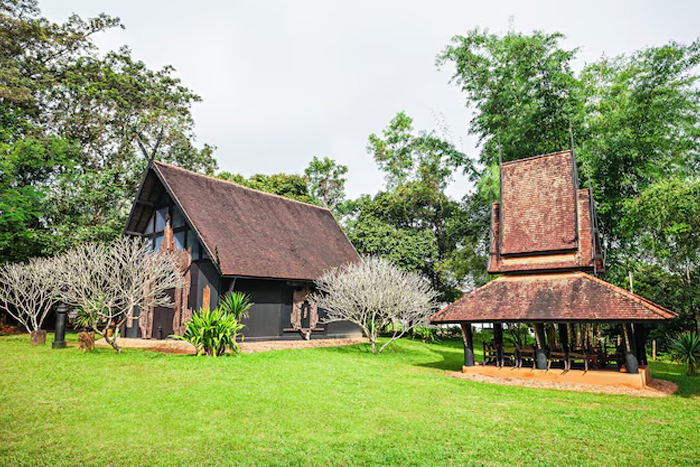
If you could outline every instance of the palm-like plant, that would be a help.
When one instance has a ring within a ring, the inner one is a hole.
[[[223,355],[228,347],[236,354],[239,350],[239,346],[236,341],[239,331],[246,326],[239,321],[246,316],[248,311],[253,304],[248,295],[242,292],[232,292],[221,297],[217,308],[213,310],[202,308],[185,325],[185,333],[181,336],[174,335],[170,337],[187,341],[197,348],[197,355],[218,356]]]
[[[211,310],[202,307],[199,312],[193,315],[191,320],[185,324],[185,333],[181,336],[174,335],[170,337],[187,341],[197,348],[197,355],[217,356],[224,355],[227,346],[235,353],[239,352],[239,347],[236,338],[239,332],[245,325],[240,324],[233,314],[229,314],[218,308]]]
[[[700,336],[695,332],[686,332],[678,335],[670,341],[670,346],[671,354],[675,360],[686,365],[686,375],[695,375],[695,370],[700,362]]]
[[[253,305],[248,294],[239,291],[237,292],[230,292],[220,297],[218,308],[228,314],[232,314],[239,321],[248,317],[248,311]]]

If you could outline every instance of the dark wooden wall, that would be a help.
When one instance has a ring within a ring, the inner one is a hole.
[[[292,299],[294,288],[282,280],[244,279],[237,279],[233,287],[234,291],[242,291],[248,293],[255,304],[249,311],[249,317],[242,322],[247,326],[241,331],[247,340],[299,340],[303,338],[299,332],[287,332],[283,330],[291,328]],[[316,328],[323,328],[324,332],[314,332],[311,338],[328,338],[359,337],[361,332],[358,326],[345,322],[326,324],[319,323]],[[325,312],[319,309],[319,316],[321,320],[325,317]]]
[[[247,279],[225,279],[220,277],[215,266],[210,260],[204,259],[191,263],[191,290],[188,305],[196,312],[202,305],[204,287],[210,286],[210,307],[217,307],[219,296],[230,290],[241,291],[249,294],[254,305],[249,312],[249,317],[242,322],[247,326],[241,331],[246,340],[299,340],[303,338],[299,332],[284,331],[292,327],[290,322],[294,289],[285,280]],[[324,325],[320,322],[316,328],[324,328],[323,332],[314,332],[311,338],[328,338],[361,337],[361,330],[356,326],[347,322],[341,322]],[[166,338],[173,333],[172,325],[174,310],[158,306],[154,311],[153,339]],[[135,320],[132,328],[122,327],[122,337],[140,337],[139,323]],[[319,309],[319,317],[321,322],[325,316],[324,310]]]

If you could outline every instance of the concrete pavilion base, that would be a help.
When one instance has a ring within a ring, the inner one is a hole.
[[[532,379],[544,381],[562,382],[595,385],[637,389],[644,389],[652,379],[648,366],[640,366],[638,374],[623,373],[614,369],[598,369],[586,371],[582,370],[572,370],[566,371],[561,369],[539,370],[528,368],[517,368],[506,366],[501,368],[491,365],[477,365],[471,367],[463,366],[462,372],[466,374],[472,374],[504,378],[511,378]]]

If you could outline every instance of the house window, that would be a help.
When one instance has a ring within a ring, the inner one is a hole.
[[[173,206],[172,209],[173,213],[172,218],[172,225],[173,229],[177,229],[181,227],[185,227],[186,225],[184,216],[182,212],[177,206]]]
[[[175,232],[174,235],[175,246],[178,250],[182,250],[185,244],[186,231],[182,230],[184,231]]]
[[[154,251],[159,251],[164,239],[164,232],[167,219],[170,219],[176,249],[181,250],[187,248],[191,248],[192,260],[207,259],[206,253],[197,239],[197,236],[194,230],[190,228],[184,215],[180,208],[172,204],[169,197],[161,200],[168,205],[160,205],[151,216],[143,234],[151,240]]]
[[[149,220],[146,228],[144,234],[146,235],[150,235],[154,233],[154,222],[155,222],[154,218],[155,214],[151,216]]]
[[[169,207],[165,206],[156,210],[156,215],[155,232],[161,232],[164,230],[166,223],[166,217],[168,214]]]

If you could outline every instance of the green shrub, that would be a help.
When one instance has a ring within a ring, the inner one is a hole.
[[[700,335],[694,332],[686,332],[678,335],[670,341],[669,349],[674,360],[686,365],[686,371],[689,376],[695,374],[695,370],[700,362]]]
[[[197,348],[197,355],[218,356],[223,355],[228,347],[234,354],[240,350],[236,338],[240,330],[245,327],[237,318],[235,312],[228,312],[225,307],[220,306],[213,310],[201,308],[185,325],[185,331],[183,336],[171,336],[171,337],[189,342]]]
[[[437,331],[435,328],[424,326],[416,326],[413,331],[415,336],[419,338],[424,342],[434,343],[438,341],[437,336]]]
[[[237,292],[231,292],[224,295],[220,298],[218,308],[227,314],[231,314],[239,321],[248,317],[248,311],[253,305],[248,294],[239,291]]]

